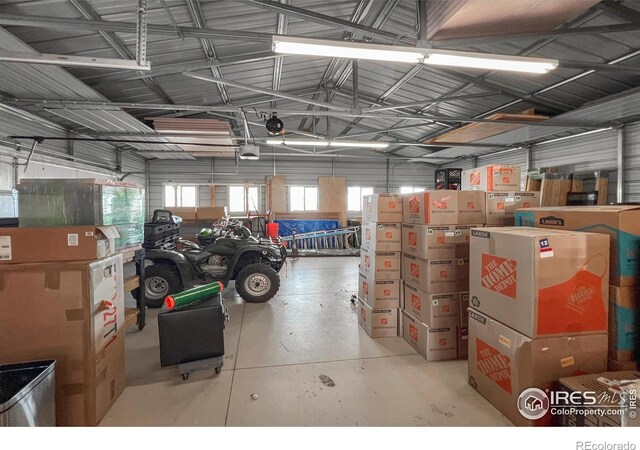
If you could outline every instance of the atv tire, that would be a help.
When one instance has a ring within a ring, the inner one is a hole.
[[[145,286],[140,288],[145,288],[145,305],[151,308],[160,308],[164,303],[166,296],[172,294],[183,291],[183,284],[180,275],[176,268],[168,264],[161,264],[154,264],[145,268]],[[162,283],[166,283],[166,290],[161,291]],[[135,299],[140,292],[132,292]],[[152,294],[155,291],[157,295]]]
[[[279,289],[280,285],[280,278],[278,273],[266,264],[260,263],[255,263],[247,266],[239,272],[235,279],[235,286],[238,293],[246,302],[253,303],[263,303],[268,301],[275,296]]]

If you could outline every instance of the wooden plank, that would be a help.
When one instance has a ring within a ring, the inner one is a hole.
[[[209,185],[210,202],[210,207],[216,207],[215,202],[216,186],[214,185]]]
[[[124,284],[124,292],[130,292],[134,289],[138,288],[139,286],[139,277],[140,276],[136,275],[135,276],[125,279]]]
[[[319,193],[319,212],[338,212],[341,227],[346,227],[347,208],[346,199],[347,196],[346,181],[344,177],[318,177]]]
[[[135,326],[137,325],[138,313],[139,312],[137,308],[126,308],[125,311],[125,322],[124,320],[125,329],[131,326]]]
[[[267,188],[267,197],[268,205],[267,209],[275,213],[287,212],[287,200],[286,177],[282,175],[275,175],[271,176],[267,176],[266,184]]]

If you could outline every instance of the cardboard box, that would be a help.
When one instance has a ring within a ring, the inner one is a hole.
[[[462,326],[457,326],[457,359],[468,359],[468,350],[469,336],[468,327]]]
[[[401,252],[389,252],[375,251],[364,247],[360,249],[361,256],[360,267],[360,271],[366,275],[377,280],[399,280],[400,276]]]
[[[469,383],[504,415],[516,425],[550,425],[552,421],[549,413],[537,420],[526,419],[518,410],[518,399],[523,391],[530,388],[548,389],[561,378],[579,374],[598,373],[604,371],[606,363],[607,334],[599,334],[531,339],[481,312],[471,309],[469,313],[469,340],[468,361]]]
[[[122,255],[118,254],[98,261],[90,262],[68,262],[0,265],[0,353],[3,362],[18,362],[46,359],[56,359],[56,421],[58,426],[96,426],[125,387],[124,357],[124,304]]]
[[[438,259],[469,258],[469,252],[470,230],[477,227],[482,227],[482,224],[459,225],[430,225],[402,224],[402,252],[424,259]]]
[[[116,250],[116,240],[121,236],[115,226],[74,226],[72,227],[25,228],[0,228],[0,264],[91,260],[98,259],[114,254]]]
[[[417,350],[420,355],[428,361],[452,360],[457,358],[457,346],[456,327],[432,328],[421,322],[406,311],[402,311],[402,336],[409,344]]]
[[[485,217],[486,209],[484,192],[472,191],[438,190],[403,195],[403,223],[440,225],[461,224],[478,224],[485,223]]]
[[[167,209],[172,212],[172,215],[181,217],[184,220],[197,220],[197,207],[172,207]]]
[[[401,223],[403,210],[402,199],[399,194],[385,193],[363,196],[363,211],[362,218],[363,222]]]
[[[465,260],[457,259],[427,260],[409,255],[403,254],[402,258],[403,264],[403,277],[405,281],[420,289],[430,294],[435,294],[453,292],[459,292],[468,290],[468,279],[466,282],[462,279],[464,270],[460,270],[461,264]]]
[[[405,310],[418,320],[432,328],[454,327],[460,325],[460,301],[461,293],[429,294],[415,287],[408,283],[404,283]]]
[[[500,192],[517,191],[521,191],[521,174],[519,165],[489,165],[462,171],[462,189],[466,190],[495,191]]]
[[[398,308],[400,305],[400,290],[401,280],[381,280],[370,277],[360,271],[359,279],[358,297],[373,308]]]
[[[196,220],[215,220],[228,216],[227,207],[197,207],[196,212]]]
[[[610,281],[612,285],[621,286],[632,286],[636,283],[640,273],[640,206],[603,206],[549,207],[516,211],[515,222],[517,226],[527,226],[583,231],[608,234],[610,238],[610,254],[611,262]]]
[[[540,207],[540,192],[486,192],[486,226],[515,226],[515,221],[514,217],[516,209]]]
[[[516,227],[495,228],[473,229],[471,239],[470,293],[472,306],[482,312],[531,338],[550,336],[603,333],[607,332],[608,294],[608,236],[601,234]]]
[[[373,338],[386,337],[394,337],[398,336],[398,308],[373,308],[361,299],[358,300],[359,308],[359,312],[358,321],[361,327]]]
[[[571,401],[561,401],[562,406],[569,403],[566,408],[558,408],[563,413],[559,418],[559,425],[569,427],[622,427],[622,415],[630,416],[629,399],[623,401],[624,395],[620,389],[621,381],[640,379],[640,372],[633,370],[623,371],[584,375],[560,379],[560,390],[569,393]],[[571,411],[570,407],[576,404],[580,405],[585,404],[590,405],[584,408],[575,408]],[[637,400],[634,406],[634,416],[637,415]],[[589,413],[599,409],[603,414]],[[595,400],[595,405],[589,404]]]
[[[460,301],[461,299],[460,310],[460,323],[462,327],[468,327],[469,320],[468,313],[468,309],[470,305],[470,301],[469,292],[461,292],[461,296]]]
[[[396,223],[363,222],[361,227],[362,233],[362,237],[361,246],[377,251],[401,251],[401,223]]]
[[[632,287],[624,287],[610,286],[609,293],[610,306],[609,315],[609,358],[613,360],[622,361],[628,361],[632,360],[634,348],[637,342],[636,335],[636,325],[638,318],[638,301],[636,288]]]

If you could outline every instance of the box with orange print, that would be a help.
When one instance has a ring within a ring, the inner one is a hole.
[[[473,229],[471,239],[470,276],[470,301],[472,307],[531,338],[598,333],[606,333],[608,325],[609,268],[609,239],[608,235],[568,231],[515,227]]]
[[[462,258],[452,259],[427,260],[409,255],[402,254],[403,278],[405,281],[429,294],[433,294],[468,291],[469,287],[469,259]]]
[[[540,207],[540,192],[486,192],[486,226],[515,226],[515,221],[514,217],[516,209]]]
[[[414,286],[407,282],[404,282],[404,295],[405,301],[404,310],[423,323],[433,328],[454,327],[460,325],[460,310],[462,293],[458,292],[435,294],[429,294]]]
[[[401,252],[389,252],[377,251],[364,247],[360,249],[361,256],[360,263],[360,271],[366,275],[377,280],[400,280]]]
[[[358,299],[358,322],[362,328],[366,331],[368,335],[374,338],[387,337],[394,337],[398,336],[398,318],[399,308],[373,308],[361,299]]]
[[[428,225],[406,224],[402,224],[402,252],[424,259],[436,259],[469,258],[470,229],[484,226],[480,224],[456,225]]]
[[[400,290],[401,280],[382,280],[376,279],[360,272],[359,277],[358,297],[373,308],[398,308],[400,305]]]
[[[361,228],[362,234],[361,246],[377,251],[401,251],[401,223],[363,222]]]
[[[519,165],[502,165],[495,164],[462,171],[462,190],[474,190],[492,192],[498,192],[521,191],[521,171]]]
[[[457,344],[456,327],[439,327],[441,328],[430,327],[411,315],[406,311],[402,309],[402,337],[413,347],[417,350],[420,355],[428,361],[452,360],[457,358]]]
[[[436,190],[403,195],[403,222],[414,224],[448,225],[455,224],[485,224],[486,205],[484,192],[476,191]]]
[[[488,400],[497,409],[516,425],[523,426],[546,426],[555,424],[554,418],[549,412],[538,419],[530,419],[521,414],[523,403],[528,401],[530,389],[535,388],[543,392],[556,386],[559,379],[581,374],[600,373],[607,367],[607,337],[606,333],[574,336],[550,337],[533,339],[472,308],[469,312],[468,365],[469,384]]]
[[[403,211],[402,197],[398,194],[390,193],[380,193],[363,197],[363,205],[362,218],[363,222],[401,223]]]

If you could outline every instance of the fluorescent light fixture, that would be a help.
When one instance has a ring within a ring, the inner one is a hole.
[[[387,148],[389,144],[384,142],[370,141],[347,141],[337,140],[331,141],[325,140],[303,139],[267,139],[266,142],[267,145],[315,146],[320,147],[348,147],[371,148],[375,148],[382,149]]]
[[[431,50],[427,50],[426,58],[422,63],[426,65],[435,65],[474,68],[490,70],[498,70],[522,72],[537,73],[546,73],[554,69],[558,66],[558,61],[553,59],[548,59],[492,54],[488,54],[469,52]]]
[[[425,54],[424,50],[398,46],[369,44],[344,41],[337,41],[301,38],[295,38],[283,36],[273,36],[273,51],[277,53],[357,59],[418,64],[425,58]]]

